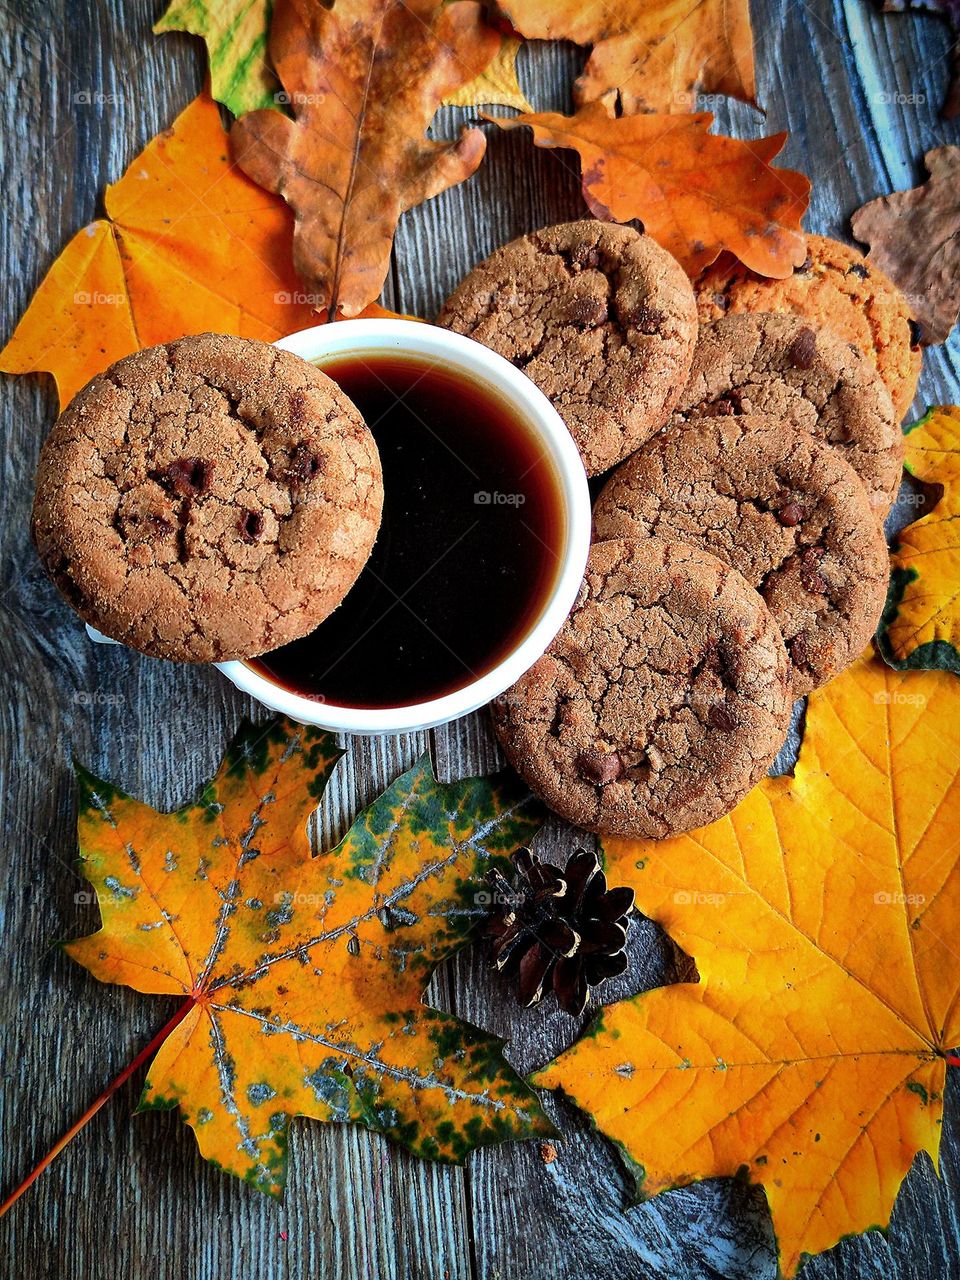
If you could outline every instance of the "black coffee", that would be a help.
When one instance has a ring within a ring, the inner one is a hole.
[[[489,671],[523,638],[541,612],[557,578],[564,527],[562,495],[554,468],[523,421],[493,394],[446,366],[388,353],[345,357],[319,363],[359,408],[375,438],[383,466],[385,496],[383,522],[374,551],[359,579],[340,607],[310,635],[249,663],[292,692],[354,708],[403,706],[449,694]]]

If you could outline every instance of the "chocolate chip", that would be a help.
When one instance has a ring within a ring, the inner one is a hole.
[[[261,512],[244,511],[241,515],[239,522],[239,529],[242,539],[248,543],[256,543],[262,536],[264,529],[264,518]]]
[[[813,264],[812,257],[808,254],[802,263],[794,268],[794,273],[797,274],[809,272]]]
[[[605,786],[619,778],[623,771],[623,766],[619,753],[592,748],[581,751],[576,759],[577,770],[584,779],[598,786]]]
[[[596,328],[608,319],[608,309],[605,301],[598,298],[583,297],[575,299],[570,311],[570,323],[581,330]]]
[[[633,307],[620,308],[620,320],[627,327],[639,329],[642,333],[649,334],[657,332],[667,318],[661,310],[649,306],[645,303],[641,303]]]
[[[801,557],[799,575],[802,586],[809,592],[823,594],[827,588],[827,584],[820,571],[820,562],[823,552],[816,548],[807,548]]]
[[[919,323],[910,317],[908,323],[910,333],[911,345],[911,349],[916,349],[920,347],[923,332]]]
[[[599,249],[595,246],[588,247],[583,245],[575,247],[571,255],[571,266],[576,269],[585,270],[595,269],[599,266],[600,260]]]
[[[710,726],[727,733],[736,727],[736,720],[734,716],[726,706],[715,705],[710,708],[708,715],[708,722]]]
[[[295,391],[291,396],[288,411],[288,425],[295,430],[303,425],[306,417],[306,399],[302,391]]]
[[[796,502],[788,502],[776,512],[778,521],[785,527],[794,527],[800,523],[804,514],[802,508]]]
[[[808,370],[813,367],[817,351],[815,331],[807,326],[799,331],[787,350],[786,359],[793,367],[803,370]]]
[[[798,667],[802,667],[806,665],[808,660],[808,650],[805,636],[802,634],[794,638],[792,642],[788,645],[789,655],[794,666]]]
[[[193,497],[202,494],[209,488],[213,473],[214,467],[212,462],[193,457],[183,457],[168,464],[163,474],[166,481],[176,495],[182,497]]]
[[[166,536],[170,534],[174,531],[174,526],[167,520],[163,517],[155,514],[152,514],[147,517],[146,523],[152,533],[158,536]]]
[[[292,450],[285,473],[288,480],[294,482],[305,482],[311,479],[322,470],[325,464],[325,460],[322,454],[315,453],[305,444],[299,444]]]
[[[869,278],[869,270],[865,264],[858,262],[852,264],[847,270],[847,274],[853,274],[864,280]]]

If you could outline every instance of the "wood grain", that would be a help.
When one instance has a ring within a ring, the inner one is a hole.
[[[762,1194],[730,1181],[711,1181],[624,1211],[625,1184],[612,1149],[563,1098],[547,1100],[563,1135],[556,1160],[545,1164],[535,1143],[480,1151],[460,1170],[422,1165],[360,1129],[294,1125],[291,1185],[281,1208],[207,1167],[174,1112],[132,1116],[139,1089],[132,1083],[95,1121],[0,1224],[0,1249],[22,1279],[113,1280],[120,1276],[446,1280],[552,1280],[617,1276],[666,1280],[769,1280],[775,1273],[772,1233]],[[76,873],[71,753],[159,807],[180,804],[210,775],[241,716],[256,710],[214,672],[151,662],[119,649],[94,648],[38,568],[26,535],[33,469],[56,403],[47,379],[6,379],[0,614],[0,799],[2,803],[0,993],[3,1009],[0,1181],[9,1189],[169,1015],[167,1003],[100,985],[62,955],[55,942],[95,927],[95,912]],[[146,0],[33,0],[10,8],[0,0],[0,66],[6,87],[0,157],[5,199],[0,235],[5,339],[49,264],[76,229],[96,215],[102,190],[198,90],[204,74],[198,42],[149,32],[160,6]],[[783,162],[804,169],[815,182],[809,228],[844,236],[850,211],[867,199],[921,180],[923,151],[960,138],[960,126],[937,118],[947,73],[948,32],[938,21],[879,16],[866,0],[754,0],[760,95],[767,118],[737,103],[717,105],[719,128],[745,136],[788,128]],[[583,212],[573,156],[533,150],[528,138],[488,127],[489,157],[472,180],[404,216],[397,239],[387,304],[428,318],[468,268],[505,239]],[[957,1088],[950,1082],[939,1180],[926,1158],[917,1161],[899,1197],[890,1231],[844,1242],[804,1271],[809,1280],[893,1280],[960,1275],[960,1144]],[[485,717],[476,716],[428,735],[351,740],[315,826],[323,845],[337,841],[356,811],[427,747],[444,779],[489,771],[501,761]],[[542,1064],[580,1030],[552,1007],[523,1014],[476,949],[459,955],[436,976],[430,994],[437,1003],[509,1039],[509,1055],[523,1070]],[[537,109],[566,109],[582,53],[568,46],[531,46],[521,53],[521,80]],[[677,977],[677,955],[654,925],[633,930],[630,972],[618,995]],[[958,399],[957,335],[927,354],[917,407]],[[578,837],[558,821],[544,833],[544,847],[569,851]],[[436,123],[441,132],[475,113],[448,108]]]

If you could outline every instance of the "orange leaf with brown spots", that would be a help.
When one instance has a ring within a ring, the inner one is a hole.
[[[596,217],[623,222],[640,218],[647,232],[676,257],[691,275],[696,275],[726,248],[757,274],[784,279],[807,256],[800,220],[808,205],[810,182],[799,172],[772,167],[771,162],[784,145],[785,133],[756,140],[739,140],[707,132],[714,117],[709,112],[684,116],[651,115],[611,118],[600,103],[593,102],[569,117],[554,113],[523,114],[509,120],[492,118],[504,130],[529,125],[538,147],[574,149],[581,157],[583,197]]]
[[[459,1164],[476,1145],[552,1133],[533,1093],[503,1060],[500,1040],[421,1002],[435,965],[464,942],[484,912],[478,903],[486,868],[531,839],[542,821],[542,810],[514,776],[505,775],[440,784],[425,756],[359,816],[336,848],[313,857],[305,826],[341,753],[329,734],[280,719],[261,726],[245,725],[197,802],[165,815],[81,769],[78,828],[83,872],[95,890],[103,921],[100,931],[67,945],[68,953],[102,981],[186,999],[187,1011],[165,1039],[149,1069],[141,1107],[179,1107],[205,1157],[271,1195],[284,1188],[289,1120],[298,1114],[329,1122],[355,1122],[390,1136],[423,1157]]]

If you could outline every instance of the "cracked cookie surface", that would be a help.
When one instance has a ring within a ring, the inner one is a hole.
[[[105,634],[153,656],[184,661],[219,661],[255,656],[307,634],[335,609],[359,575],[377,537],[384,494],[376,444],[356,408],[329,378],[303,359],[264,343],[218,334],[202,334],[141,351],[117,362],[82,390],[57,421],[41,451],[32,521],[33,539],[48,573],[82,618]]]
[[[593,545],[575,609],[548,650],[520,680],[493,703],[493,722],[508,759],[529,785],[558,815],[591,832],[636,838],[662,838],[712,822],[730,810],[764,774],[784,741],[791,710],[789,662],[778,627],[758,593],[735,571],[696,547],[652,539],[615,539]]]
[[[807,259],[783,281],[759,277],[726,253],[695,282],[700,320],[704,324],[727,314],[746,312],[781,312],[802,316],[815,327],[828,326],[844,341],[853,342],[871,359],[891,395],[898,421],[906,414],[915,396],[922,360],[917,331],[906,298],[887,276],[854,247],[823,236],[807,235]]]
[[[688,382],[677,404],[674,421],[708,415],[769,414],[806,431],[838,450],[863,481],[877,518],[883,520],[893,501],[901,479],[904,443],[889,393],[876,371],[861,351],[826,329],[816,329],[800,318],[767,313],[730,315],[702,326]]]
[[[889,564],[886,542],[861,481],[837,450],[770,417],[752,416],[693,419],[654,438],[618,468],[599,495],[593,512],[596,539],[655,537],[697,545],[736,569],[764,598],[781,631],[793,666],[793,695],[800,698],[856,661],[876,629],[886,598]]]
[[[599,474],[625,457],[664,424],[686,379],[697,331],[696,307],[692,286],[677,261],[650,238],[628,227],[592,219],[550,227],[520,238],[497,250],[464,279],[442,308],[437,323],[489,346],[527,374],[555,405],[579,447],[588,474]]]

